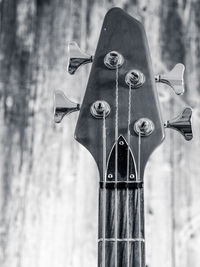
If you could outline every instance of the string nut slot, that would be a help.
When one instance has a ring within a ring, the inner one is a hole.
[[[140,87],[144,84],[145,80],[145,76],[144,75],[141,71],[134,69],[131,70],[126,74],[125,79],[126,84],[132,88],[133,89],[139,88]]]
[[[124,58],[119,52],[115,51],[112,51],[108,53],[104,58],[104,63],[107,68],[112,69],[116,69],[122,66],[124,62]]]
[[[134,126],[134,130],[138,135],[140,134],[142,136],[149,136],[153,132],[155,128],[154,124],[150,119],[146,118],[141,118],[135,122]]]
[[[106,101],[100,100],[98,100],[94,102],[91,107],[90,111],[93,117],[100,119],[104,117],[105,116],[106,118],[109,114],[111,109],[110,110],[110,106]]]

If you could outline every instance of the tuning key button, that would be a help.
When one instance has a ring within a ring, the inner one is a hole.
[[[54,101],[54,122],[56,123],[60,123],[65,115],[68,115],[73,112],[80,110],[80,105],[75,103],[71,101],[66,97],[62,91],[57,91],[55,92]]]
[[[192,109],[189,107],[188,107],[184,109],[182,113],[175,118],[166,122],[164,125],[167,128],[171,128],[176,130],[182,134],[184,136],[185,140],[189,141],[193,138],[192,127],[191,116],[192,118]]]
[[[183,79],[185,67],[183,64],[179,63],[174,66],[174,67],[169,73],[165,74],[160,74],[155,76],[155,81],[158,82],[164,83],[170,86],[174,91],[177,95],[182,95],[184,92],[184,79]]]
[[[79,47],[76,42],[71,42],[69,43],[68,44],[68,54],[69,58],[68,63],[68,71],[70,74],[74,74],[78,68],[82,65],[89,63],[91,63],[93,60],[93,56],[91,56],[81,51],[81,49]]]

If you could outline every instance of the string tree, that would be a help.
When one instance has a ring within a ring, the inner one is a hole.
[[[73,41],[68,43],[68,64],[67,69],[69,74],[73,75],[77,70],[80,66],[93,62],[93,56],[89,55],[81,50],[77,43]]]
[[[172,88],[174,92],[178,95],[182,95],[184,92],[184,74],[185,66],[181,63],[179,63],[174,66],[174,67],[169,73],[165,74],[159,74],[155,76],[155,81],[158,82],[166,84]]]
[[[54,96],[54,122],[56,123],[60,123],[62,120],[64,116],[68,115],[73,112],[81,110],[80,109],[80,105],[76,103],[75,103],[68,99],[62,91],[58,90],[56,90]]]
[[[173,119],[169,120],[164,123],[164,127],[173,129],[177,131],[181,134],[182,134],[185,139],[185,140],[189,141],[193,138],[192,125],[192,110],[190,107],[186,107],[178,116]]]

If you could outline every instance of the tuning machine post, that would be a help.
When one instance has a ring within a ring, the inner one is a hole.
[[[80,66],[85,64],[90,63],[93,61],[93,56],[91,56],[83,52],[80,48],[76,42],[69,42],[68,45],[68,57],[69,57],[68,61],[68,65],[67,69],[69,73],[69,74],[73,75]]]
[[[166,121],[164,125],[165,128],[169,128],[177,130],[180,133],[184,136],[185,140],[190,141],[193,137],[192,128],[192,124],[191,120],[192,116],[192,110],[190,107],[186,107],[178,116],[171,120]]]
[[[75,103],[71,101],[66,97],[62,91],[58,90],[56,90],[54,96],[54,122],[56,123],[60,123],[65,115],[68,115],[73,112],[80,110],[80,105]]]
[[[182,95],[184,92],[184,79],[183,79],[185,67],[182,63],[179,63],[174,66],[174,67],[169,73],[165,74],[159,74],[155,76],[155,81],[158,82],[164,83],[170,86],[174,91],[177,95]]]

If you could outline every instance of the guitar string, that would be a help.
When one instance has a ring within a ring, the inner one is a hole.
[[[129,182],[130,172],[130,167],[129,169],[130,161],[129,153],[130,139],[130,130],[131,112],[131,85],[129,85],[128,105],[128,117],[127,134],[128,143],[127,154],[127,183]],[[130,263],[129,261],[130,247],[129,240],[130,236],[129,221],[129,190],[127,186],[126,195],[126,200],[127,218],[127,267],[129,267]]]
[[[118,96],[119,91],[118,84],[118,65],[116,68],[116,82],[115,103],[116,107],[115,118],[115,154],[115,183],[117,183],[118,167]],[[115,219],[114,217],[115,223],[115,251],[115,267],[117,267],[117,235],[118,229],[117,229],[118,223],[117,219],[118,215],[117,210],[118,203],[117,190],[117,186],[115,189]]]
[[[141,180],[141,172],[140,174],[141,168],[141,132],[139,128],[138,143],[138,174],[137,179],[139,183]],[[139,239],[143,237],[139,236],[141,235],[141,220],[140,207],[141,209],[140,200],[140,188],[138,188],[138,235],[139,235],[138,237]],[[138,243],[139,249],[139,267],[141,267],[142,262],[140,261],[142,260],[141,257],[141,242]]]
[[[103,205],[103,212],[102,217],[103,222],[102,229],[102,267],[105,267],[106,256],[105,253],[105,245],[106,247],[105,240],[105,236],[106,218],[106,187],[105,187],[107,179],[106,174],[106,125],[105,114],[105,110],[103,113],[103,129],[102,133],[103,141],[103,175],[102,173],[103,179]]]

